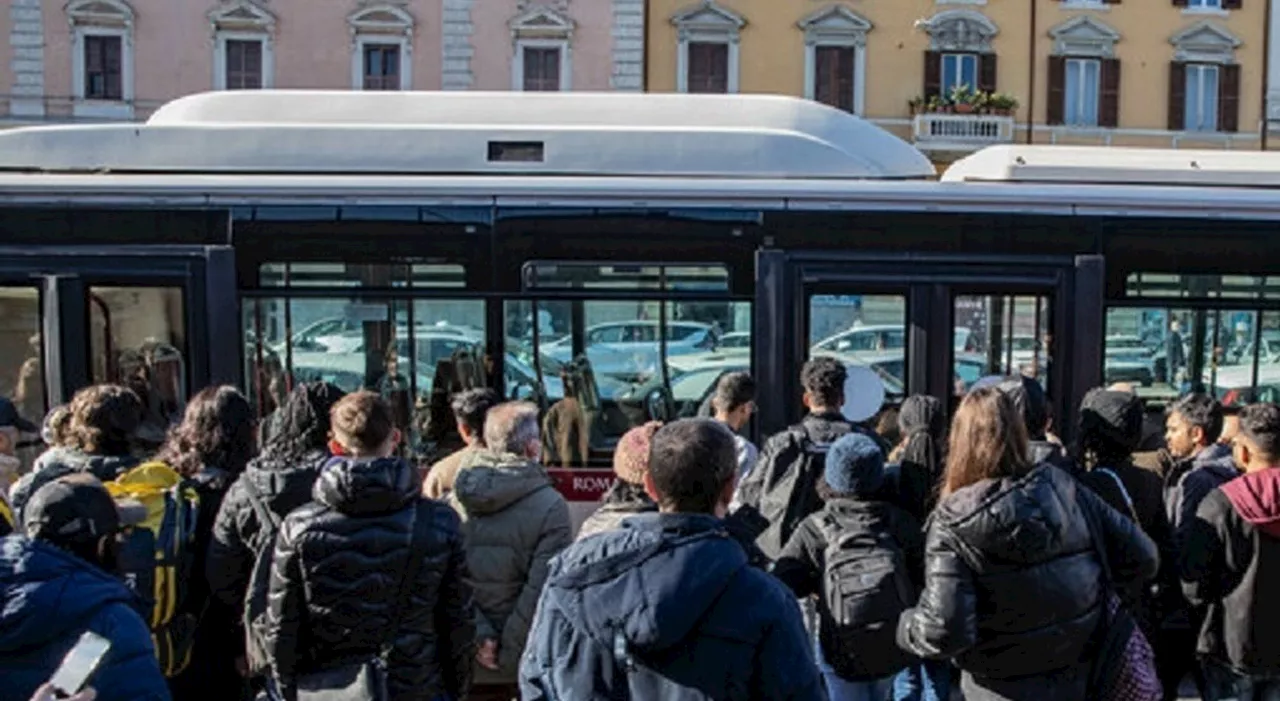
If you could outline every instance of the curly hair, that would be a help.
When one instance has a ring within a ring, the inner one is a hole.
[[[273,461],[285,463],[297,463],[310,454],[327,449],[331,425],[330,414],[332,407],[346,394],[342,389],[329,382],[312,382],[296,386],[280,409],[280,424],[277,431],[263,447],[263,456],[270,456]]]
[[[127,455],[132,450],[134,435],[143,418],[143,405],[137,394],[129,388],[114,384],[101,384],[82,389],[74,395],[69,405],[70,420],[67,429],[67,441],[70,446],[89,454],[100,455]]]
[[[195,395],[187,404],[182,422],[170,430],[165,443],[155,458],[167,464],[186,477],[192,477],[207,467],[219,468],[233,475],[239,475],[256,452],[253,409],[249,402],[237,388],[225,385],[207,387]]]
[[[804,390],[825,407],[832,408],[841,404],[848,375],[847,367],[837,359],[826,356],[814,357],[804,364],[801,373],[801,383]]]

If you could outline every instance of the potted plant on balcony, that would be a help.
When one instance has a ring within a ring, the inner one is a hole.
[[[1019,104],[1016,98],[1006,93],[996,93],[990,96],[988,103],[994,113],[1000,115],[1006,116],[1011,115],[1015,112]]]
[[[923,96],[915,96],[909,100],[908,104],[911,116],[914,116],[921,113],[925,109],[926,101]]]
[[[930,113],[936,113],[943,112],[946,106],[946,105],[940,95],[931,95],[928,99],[925,109],[925,112]]]
[[[958,114],[970,114],[974,112],[976,108],[975,103],[976,92],[966,84],[961,84],[956,86],[951,91],[950,96],[950,102],[954,108],[954,112]]]

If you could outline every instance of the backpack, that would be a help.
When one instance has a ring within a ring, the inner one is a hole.
[[[195,566],[195,540],[199,510],[199,496],[194,482],[185,478],[165,463],[153,461],[134,466],[104,485],[114,500],[133,500],[145,507],[146,517],[142,522],[125,530],[117,561],[127,583],[143,600],[144,619],[148,621],[160,668],[166,677],[176,676],[189,665],[199,617],[189,612],[180,613]]]
[[[758,539],[757,544],[767,557],[774,561],[778,558],[795,530],[804,519],[822,508],[823,503],[818,495],[817,486],[824,472],[826,457],[833,442],[816,442],[802,426],[787,431],[799,448],[799,456],[779,474],[777,465],[771,465],[773,474],[761,475],[765,482],[760,493],[758,510],[771,524]]]
[[[826,661],[841,678],[853,681],[879,679],[895,673],[912,663],[912,658],[897,645],[895,637],[900,614],[916,604],[917,594],[908,576],[905,553],[890,534],[842,530],[834,518],[824,514],[819,525],[827,544],[825,550],[819,638]]]
[[[250,576],[245,601],[243,622],[246,639],[246,661],[251,677],[270,676],[271,666],[266,644],[266,614],[268,607],[268,595],[275,540],[282,521],[269,507],[249,480],[241,480],[246,496],[259,523],[259,529],[252,547],[255,554],[254,566]]]

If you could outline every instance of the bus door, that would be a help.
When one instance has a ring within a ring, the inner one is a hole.
[[[97,383],[117,383],[133,388],[143,402],[146,412],[140,439],[158,446],[171,422],[179,419],[188,396],[208,384],[238,382],[238,363],[234,267],[229,248],[198,246],[43,247],[25,246],[0,251],[0,308],[6,321],[0,333],[0,392],[12,400],[22,416],[38,424],[50,407],[68,401],[78,389]]]
[[[1087,389],[1100,381],[1100,350],[1096,349],[1102,326],[1102,265],[1099,257],[1037,259],[916,255],[852,256],[845,254],[765,251],[759,255],[755,367],[764,385],[780,387],[778,406],[760,406],[762,427],[771,432],[801,416],[799,368],[810,357],[825,355],[874,372],[884,389],[884,403],[870,419],[892,440],[896,432],[896,406],[909,394],[929,394],[950,407],[982,377],[993,375],[1021,375],[1038,379],[1049,393],[1053,415],[1062,417]],[[1058,433],[1069,433],[1070,426],[1058,426]]]

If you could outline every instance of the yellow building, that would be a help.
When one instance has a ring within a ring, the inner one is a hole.
[[[1258,149],[1263,115],[1266,18],[1265,0],[866,0],[778,2],[774,0],[648,0],[647,89],[655,91],[776,93],[804,96],[855,112],[912,141],[943,163],[985,145],[1006,142],[1093,144],[1162,147]]]

